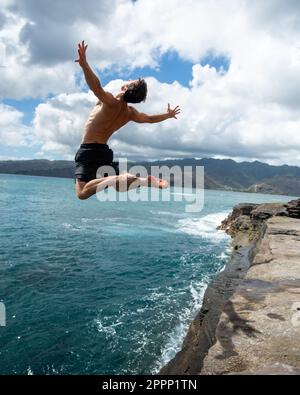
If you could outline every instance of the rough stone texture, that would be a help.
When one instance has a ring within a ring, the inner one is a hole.
[[[161,370],[161,374],[201,374],[209,375],[232,374],[286,374],[299,374],[300,370],[300,222],[297,216],[300,212],[300,199],[285,205],[279,204],[253,205],[237,205],[227,220],[223,221],[221,228],[233,236],[233,250],[231,259],[223,272],[219,274],[206,291],[202,308],[190,327],[181,351]]]
[[[240,248],[223,272],[221,272],[206,290],[202,307],[200,311],[190,326],[188,333],[183,343],[182,349],[160,372],[160,374],[198,374],[202,367],[203,360],[209,349],[216,341],[215,331],[225,303],[233,294],[241,278],[243,278],[250,264],[249,257],[249,246],[245,246]]]
[[[287,211],[288,211],[288,215],[291,217],[300,219],[300,199],[298,200],[294,200],[290,202],[289,203],[286,207]]]
[[[232,297],[225,305],[219,322],[216,331],[217,342],[210,350],[205,360],[201,374],[222,374],[247,371],[265,371],[267,366],[273,366],[277,364],[277,373],[280,373],[279,365],[287,365],[294,369],[300,369],[300,319],[297,323],[299,313],[297,309],[300,305],[300,221],[289,217],[271,217],[266,224],[266,232],[252,266]]]

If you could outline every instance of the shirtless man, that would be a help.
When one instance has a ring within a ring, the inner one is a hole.
[[[175,118],[181,112],[178,106],[172,110],[169,105],[166,113],[159,115],[149,115],[139,112],[133,107],[128,105],[128,103],[139,103],[146,100],[147,92],[147,84],[143,79],[133,80],[122,86],[120,92],[115,96],[104,90],[98,78],[91,69],[86,59],[86,51],[88,46],[83,42],[78,45],[78,51],[79,57],[75,62],[79,63],[83,70],[87,84],[99,100],[92,111],[86,124],[82,143],[76,154],[75,159],[76,194],[79,199],[83,200],[87,199],[96,193],[110,186],[114,186],[117,191],[122,191],[127,190],[131,187],[147,186],[159,188],[165,188],[169,186],[167,181],[150,176],[143,178],[137,177],[128,173],[100,178],[96,178],[97,169],[103,166],[113,166],[113,151],[108,147],[107,143],[112,134],[131,121],[139,123],[154,123],[161,122],[170,118]]]

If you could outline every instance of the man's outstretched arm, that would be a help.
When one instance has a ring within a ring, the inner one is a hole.
[[[158,123],[164,121],[168,119],[173,118],[177,119],[177,115],[181,112],[179,106],[176,106],[173,110],[170,108],[170,104],[168,104],[168,108],[167,113],[162,114],[158,115],[150,115],[138,112],[137,110],[132,107],[131,108],[131,120],[138,123]]]
[[[99,79],[92,70],[89,65],[86,59],[86,52],[88,45],[85,44],[83,40],[82,43],[78,44],[78,49],[79,59],[75,60],[75,62],[78,62],[82,68],[85,76],[86,81],[89,87],[93,92],[103,103],[107,104],[111,104],[116,100],[111,93],[105,91],[102,87]]]

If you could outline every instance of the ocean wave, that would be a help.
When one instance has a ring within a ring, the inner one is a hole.
[[[161,216],[168,216],[179,217],[183,217],[184,215],[184,213],[173,212],[169,211],[160,211],[150,210],[150,213],[156,216],[158,215]]]
[[[217,212],[219,213],[210,214],[203,217],[194,219],[195,218],[188,218],[182,219],[177,222],[177,227],[178,231],[194,236],[198,236],[204,238],[211,240],[209,241],[217,242],[223,239],[228,239],[229,236],[224,232],[220,230],[215,230],[227,216],[229,212]]]
[[[116,335],[116,331],[115,327],[122,325],[122,322],[118,322],[105,326],[99,318],[98,318],[94,320],[96,321],[95,322],[98,332],[102,332],[105,333],[107,339],[112,336],[114,336]]]
[[[196,193],[192,193],[176,192],[171,192],[170,195],[177,196],[191,196],[195,197],[197,195]]]
[[[169,335],[168,340],[163,349],[160,358],[156,362],[151,374],[157,374],[163,366],[165,366],[171,359],[175,357],[176,353],[180,350],[182,343],[186,334],[191,321],[201,307],[205,291],[207,287],[209,280],[208,278],[205,278],[201,281],[195,281],[191,283],[189,288],[191,296],[191,301],[190,305],[181,312],[179,324],[175,327]]]
[[[205,291],[207,287],[209,280],[208,278],[205,278],[201,281],[195,281],[190,284],[190,292],[192,297],[193,303],[193,312],[198,311],[201,307]]]
[[[34,374],[30,366],[27,368],[27,375],[34,375]]]
[[[220,255],[217,256],[218,259],[223,260],[228,260],[229,256],[230,257],[232,250],[231,252],[231,247],[227,247],[224,251],[222,251]]]
[[[71,231],[77,232],[81,232],[83,229],[83,227],[81,226],[76,225],[78,226],[76,226],[72,224],[64,222],[63,224],[62,222],[62,227]]]

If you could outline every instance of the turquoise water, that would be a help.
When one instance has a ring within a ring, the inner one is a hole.
[[[137,374],[154,373],[178,351],[189,324],[199,308],[206,285],[224,265],[229,253],[229,238],[222,232],[216,232],[215,228],[228,213],[234,205],[240,202],[290,201],[291,197],[212,191],[205,191],[205,204],[203,212],[187,214],[184,209],[186,202],[100,202],[95,198],[85,201],[78,201],[74,195],[74,180],[24,176],[0,175],[1,236],[0,241],[0,301],[5,302],[7,319],[6,327],[0,327],[0,374]]]

